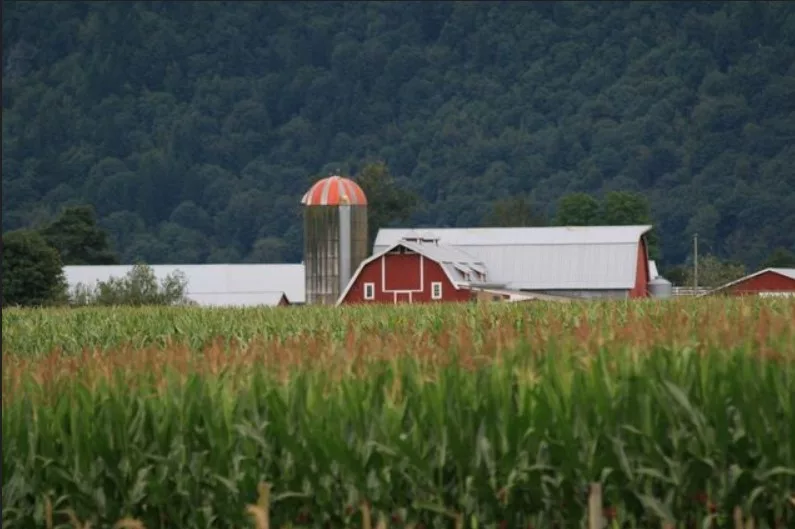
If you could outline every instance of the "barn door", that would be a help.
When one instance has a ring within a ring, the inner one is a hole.
[[[412,301],[410,292],[396,292],[395,295],[395,302],[396,304],[401,303],[411,303]]]

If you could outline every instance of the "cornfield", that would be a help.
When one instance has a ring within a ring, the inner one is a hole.
[[[665,301],[404,306],[393,307],[244,309],[161,308],[131,309],[3,310],[2,483],[4,528],[57,527],[113,527],[180,528],[252,527],[254,513],[261,527],[361,528],[380,521],[379,528],[582,528],[588,518],[589,484],[600,483],[603,517],[611,528],[732,527],[735,508],[756,521],[756,528],[795,528],[795,302],[754,298]]]

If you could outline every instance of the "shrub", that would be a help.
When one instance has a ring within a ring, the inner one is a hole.
[[[100,281],[93,287],[80,283],[73,290],[70,297],[71,304],[77,306],[93,305],[110,306],[181,305],[195,304],[186,297],[187,281],[184,273],[178,270],[172,274],[168,275],[159,283],[151,267],[144,264],[137,264],[122,278],[112,277],[106,281]]]

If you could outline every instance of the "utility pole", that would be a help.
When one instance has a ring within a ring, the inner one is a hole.
[[[694,240],[694,295],[698,294],[697,293],[698,285],[698,236],[695,232],[693,242]]]

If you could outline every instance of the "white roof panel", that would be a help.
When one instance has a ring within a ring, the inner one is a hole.
[[[418,230],[395,228],[380,229],[373,246],[385,248],[405,237],[417,236],[418,231],[424,237],[436,237],[444,244],[458,247],[523,245],[614,244],[619,243],[636,244],[643,234],[651,229],[651,225],[635,225],[631,226],[586,226],[540,227],[490,228],[439,228]]]
[[[457,248],[433,242],[426,242],[420,243],[403,240],[400,244],[435,261],[440,264],[454,283],[457,281],[453,280],[465,281],[465,274],[475,272],[487,274],[488,270],[482,260],[472,255]]]
[[[493,246],[467,247],[468,251],[477,256],[487,263],[490,280],[504,283],[513,289],[547,290],[552,289],[621,289],[632,288],[635,282],[637,255],[637,244],[597,244],[599,245],[525,246]]]
[[[795,268],[770,268],[769,270],[791,279],[795,280]]]
[[[230,304],[226,300],[236,300],[245,305],[264,303],[251,300],[278,300],[274,293],[284,293],[291,303],[305,303],[305,273],[303,264],[192,264],[190,265],[150,265],[156,277],[161,280],[178,270],[184,273],[188,282],[186,296],[201,304]],[[93,287],[97,281],[106,281],[111,277],[121,278],[132,269],[133,265],[89,265],[87,266],[64,266],[64,272],[70,289],[80,283]]]
[[[483,264],[483,262],[475,256],[455,247],[450,246],[446,244],[437,244],[430,242],[419,243],[411,241],[399,241],[405,246],[438,262],[453,263],[458,263],[470,265]]]
[[[423,237],[438,237],[440,244],[453,246],[486,265],[490,281],[503,283],[512,289],[544,290],[567,289],[631,289],[635,283],[638,242],[643,234],[650,230],[651,226],[628,226],[515,228],[447,228],[422,230]],[[374,252],[378,253],[405,237],[416,236],[417,231],[409,229],[381,229],[376,238]]]

